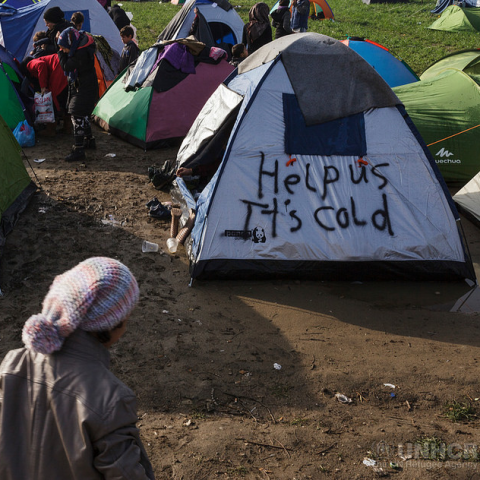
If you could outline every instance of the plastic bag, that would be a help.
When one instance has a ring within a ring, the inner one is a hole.
[[[31,147],[35,146],[35,135],[34,128],[27,123],[26,119],[17,125],[13,132],[13,134],[21,147]]]
[[[37,92],[36,92],[34,97],[35,111],[35,123],[55,123],[55,118],[52,94],[51,92],[45,93],[43,95]]]

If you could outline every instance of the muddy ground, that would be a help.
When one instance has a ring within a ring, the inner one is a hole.
[[[41,301],[54,277],[88,257],[100,254],[117,258],[133,269],[141,288],[141,300],[130,321],[128,332],[112,350],[112,369],[138,396],[139,428],[158,479],[367,479],[385,475],[400,479],[480,479],[479,444],[479,318],[475,304],[462,305],[469,314],[450,312],[459,308],[456,300],[470,291],[464,283],[340,283],[280,280],[262,281],[196,282],[189,288],[188,261],[183,247],[173,256],[165,250],[170,224],[148,217],[145,204],[155,196],[167,202],[170,194],[155,190],[148,179],[147,168],[175,158],[178,147],[146,152],[95,128],[98,150],[88,152],[84,163],[64,163],[72,141],[70,137],[41,138],[36,146],[25,150],[27,170],[40,188],[8,238],[0,266],[0,358],[9,350],[21,346],[21,327],[27,318],[40,310]],[[480,236],[477,227],[464,219],[464,227],[477,272],[480,255]],[[158,253],[142,253],[141,245],[144,239],[160,244]],[[102,224],[111,214],[122,226]],[[363,464],[365,458],[377,461],[375,467]],[[344,395],[349,403],[342,403],[336,394]]]

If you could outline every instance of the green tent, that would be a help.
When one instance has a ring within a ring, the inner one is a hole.
[[[469,50],[455,53],[440,60],[427,69],[421,77],[421,81],[397,87],[393,89],[404,105],[408,113],[430,150],[445,180],[449,183],[465,184],[480,171],[480,152],[478,140],[480,136],[480,88],[475,79],[479,79],[480,57],[480,50]]]
[[[428,29],[457,32],[475,32],[480,31],[480,8],[462,8],[457,5],[451,5],[444,10],[442,14]]]
[[[36,186],[29,176],[24,165],[20,154],[21,150],[19,145],[4,119],[0,115],[0,143],[1,147],[0,152],[0,252],[4,245],[6,237],[9,234],[17,220],[19,215],[25,208],[31,196],[36,190]]]
[[[14,70],[6,63],[0,62],[0,98],[2,99],[0,103],[0,114],[12,130],[18,125],[18,123],[25,120],[24,109],[12,82],[20,84],[20,80]]]

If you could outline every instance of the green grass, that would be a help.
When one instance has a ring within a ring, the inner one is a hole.
[[[444,416],[450,420],[456,422],[469,421],[476,417],[475,412],[473,408],[469,402],[459,402],[455,400],[446,404],[444,410]]]
[[[309,30],[327,35],[340,40],[344,39],[348,36],[357,36],[366,38],[384,45],[398,58],[403,60],[419,75],[433,62],[452,52],[468,48],[477,48],[479,41],[479,33],[462,33],[435,31],[427,28],[439,17],[429,13],[435,5],[435,1],[421,0],[411,0],[407,3],[366,5],[360,0],[329,0],[329,4],[334,12],[335,20],[309,21]],[[144,50],[154,43],[158,35],[182,6],[169,4],[171,3],[121,1],[125,10],[134,13],[132,22],[137,28],[140,49]],[[232,0],[232,4],[243,20],[248,21],[248,11],[256,2],[252,0]],[[272,0],[266,3],[271,7],[275,4]]]

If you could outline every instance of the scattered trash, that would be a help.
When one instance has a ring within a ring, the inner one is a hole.
[[[170,312],[167,310],[162,310],[163,315],[164,314],[168,314]]]
[[[363,463],[363,464],[367,466],[372,467],[376,466],[377,463],[376,460],[369,458],[364,458]]]
[[[185,426],[190,426],[194,425],[194,422],[190,419],[186,420],[183,424]]]
[[[175,238],[168,238],[166,244],[167,244],[167,248],[170,253],[176,253],[179,241]]]
[[[390,468],[395,469],[395,470],[400,468],[398,464],[393,462],[390,462],[389,464]]]
[[[387,387],[389,387],[395,389],[396,387],[396,386],[390,383],[384,383],[383,385]]]
[[[410,454],[402,455],[400,453],[399,457],[402,461],[406,461],[411,459],[413,458],[413,454]]]
[[[391,392],[393,393],[390,393],[390,397],[393,398],[397,397],[396,396],[395,393]]]
[[[340,403],[349,404],[353,402],[352,399],[342,394],[337,393],[336,395],[335,393],[335,397]]]
[[[123,222],[116,220],[114,216],[112,215],[108,215],[108,219],[103,219],[101,220],[102,224],[107,225],[118,226],[122,226],[123,224]]]
[[[47,209],[46,207],[39,207],[38,212],[40,213],[44,213],[42,214],[46,213]]]
[[[35,163],[43,163],[46,159],[44,158],[40,159],[36,158],[33,160]]]
[[[145,240],[142,243],[142,252],[144,253],[157,252],[159,248],[159,246],[157,243],[149,242]]]
[[[114,153],[109,153],[105,155],[105,157],[109,157],[112,158],[116,157],[116,154]]]
[[[274,363],[274,369],[279,370],[281,370],[282,366],[280,364],[276,363]]]

